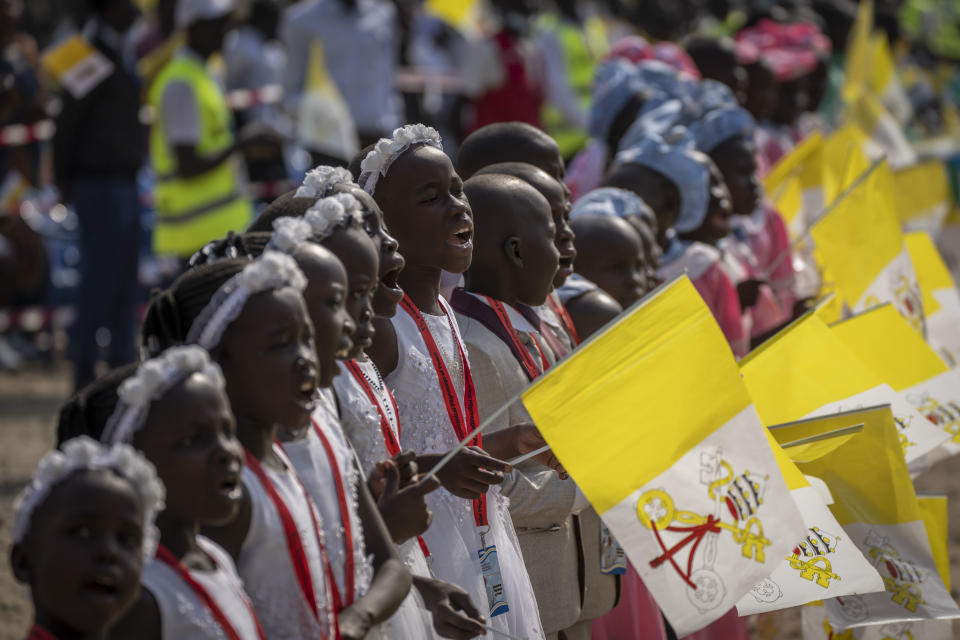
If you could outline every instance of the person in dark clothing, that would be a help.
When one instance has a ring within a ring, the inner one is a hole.
[[[78,293],[77,314],[71,338],[75,388],[82,388],[95,378],[95,365],[106,335],[103,329],[109,332],[109,364],[113,367],[135,360],[135,301],[141,226],[136,176],[143,163],[146,149],[145,133],[139,120],[141,85],[134,69],[134,61],[124,46],[126,34],[138,14],[131,0],[90,0],[94,14],[84,27],[83,36],[90,45],[112,65],[111,73],[81,96],[63,91],[63,108],[57,117],[54,141],[55,175],[64,200],[73,204],[80,222],[81,280]]]

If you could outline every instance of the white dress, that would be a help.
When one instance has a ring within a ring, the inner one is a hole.
[[[455,447],[459,439],[452,426],[441,394],[436,372],[423,339],[414,321],[402,308],[392,320],[397,335],[398,365],[386,380],[396,397],[406,446],[423,453],[443,453]],[[441,488],[429,495],[429,503],[434,515],[432,525],[424,536],[431,553],[431,568],[438,577],[465,589],[477,607],[485,613],[489,607],[477,552],[482,548],[480,530],[474,519],[472,502],[458,497]],[[537,639],[544,637],[536,601],[509,512],[509,500],[501,495],[498,487],[493,485],[487,494],[489,530],[485,532],[485,546],[495,545],[509,611],[488,620],[490,625],[519,637]],[[466,352],[451,310],[444,300],[439,299],[447,316],[422,314],[450,373],[463,410],[464,374],[459,348]]]
[[[290,553],[279,513],[265,488],[248,465],[243,467],[242,478],[251,500],[251,522],[236,565],[266,635],[271,640],[298,640],[302,638],[332,638],[334,627],[333,601],[322,546],[322,530],[319,542],[310,511],[316,507],[303,489],[296,472],[290,467],[282,471],[264,464],[263,470],[292,516],[306,557],[317,603],[317,616],[301,589]],[[276,444],[273,451],[283,459],[287,458]]]
[[[346,585],[346,567],[349,556],[353,561],[353,592],[349,600],[350,604],[365,593],[371,584],[373,570],[367,555],[358,507],[357,482],[359,478],[359,470],[351,448],[341,430],[331,395],[321,393],[321,400],[312,417],[314,421],[301,438],[283,443],[284,449],[319,510],[323,528],[326,552],[344,606],[348,606],[348,599],[344,597]],[[342,510],[345,506],[348,515],[351,529],[349,547],[345,544],[346,536]],[[321,430],[334,456],[336,469],[332,464],[317,429]],[[346,504],[342,506],[338,489],[338,480],[341,484]]]
[[[346,367],[342,367],[341,373],[334,379],[334,388],[340,405],[342,429],[352,444],[365,478],[378,462],[392,457],[385,446],[379,413],[360,384]],[[390,626],[387,636],[392,640],[403,640],[440,639],[433,627],[431,616],[426,609],[418,590],[413,587],[405,600],[388,622]],[[380,404],[385,407],[389,425],[401,446],[399,417],[395,415],[389,392],[374,363],[364,356],[354,360],[368,381]],[[401,559],[414,576],[432,577],[427,561],[415,537],[399,545]]]
[[[141,584],[154,598],[158,607],[161,621],[161,639],[166,640],[199,640],[229,638],[208,606],[174,569],[159,559],[154,559],[142,569]],[[216,564],[214,571],[199,571],[187,568],[189,575],[206,590],[227,619],[235,632],[244,640],[259,640],[256,622],[233,561],[223,549],[205,537],[197,536],[198,547]]]

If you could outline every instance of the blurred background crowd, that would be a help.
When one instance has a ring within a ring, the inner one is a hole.
[[[0,0],[0,369],[16,369],[29,360],[50,361],[65,354],[72,360],[77,388],[92,379],[97,363],[118,364],[133,360],[131,331],[151,288],[168,282],[210,234],[197,233],[197,247],[157,225],[157,207],[182,207],[181,217],[228,206],[248,214],[299,183],[306,170],[320,163],[346,166],[359,150],[405,122],[425,122],[441,131],[446,152],[455,158],[459,142],[473,130],[493,122],[522,120],[545,130],[556,139],[568,164],[567,181],[574,198],[593,188],[607,161],[605,148],[616,148],[643,103],[619,105],[612,121],[597,128],[596,73],[606,59],[658,60],[691,82],[710,77],[727,85],[756,119],[757,168],[761,176],[811,132],[837,126],[848,42],[859,6],[851,0],[300,0]],[[900,141],[904,154],[931,153],[949,159],[960,146],[960,67],[960,2],[925,0],[877,0],[873,17],[882,37],[870,66],[892,65],[898,70],[895,88],[882,87],[883,106],[900,124],[884,151],[895,166]],[[199,190],[200,203],[182,203],[187,195],[166,185],[162,167],[172,160],[151,155],[150,136],[163,136],[174,148],[182,179],[204,174],[232,155],[242,164]],[[195,67],[222,90],[229,115],[184,105],[207,104],[204,79],[153,95],[166,66],[185,47],[202,64]],[[224,2],[232,6],[228,19],[204,19],[221,13]]]

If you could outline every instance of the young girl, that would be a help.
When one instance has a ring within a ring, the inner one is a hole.
[[[183,274],[171,288],[153,300],[144,322],[143,339],[149,350],[181,342],[194,343],[210,351],[223,370],[228,396],[237,421],[237,435],[244,448],[243,495],[239,516],[230,524],[205,530],[232,555],[268,638],[335,638],[338,634],[333,591],[319,516],[302,482],[276,438],[278,424],[299,430],[309,424],[310,413],[316,408],[318,367],[313,340],[313,330],[301,294],[307,282],[291,257],[270,251],[256,261],[227,259],[196,267]],[[356,628],[352,619],[344,627]],[[348,610],[341,613],[345,618],[353,613]]]
[[[376,488],[381,513],[393,539],[398,544],[405,563],[413,575],[415,588],[391,621],[391,638],[416,640],[437,637],[470,637],[483,633],[482,618],[465,592],[457,587],[432,577],[425,556],[429,551],[420,536],[429,526],[432,515],[426,505],[425,495],[439,487],[439,480],[415,481],[417,466],[412,451],[402,452],[400,418],[395,399],[372,360],[365,353],[366,343],[355,342],[354,347],[343,364],[343,370],[333,383],[341,413],[341,424],[355,451],[362,470]],[[382,212],[371,196],[356,186],[343,184],[336,187],[333,191],[354,195],[360,203],[364,225],[379,253],[378,285],[370,302],[377,319],[393,318],[403,294],[396,283],[405,261],[397,250],[397,242],[387,231],[382,219]],[[362,322],[363,307],[358,305],[352,318],[358,323]],[[425,607],[432,613],[433,625],[421,613]]]
[[[374,358],[394,392],[407,443],[428,454],[418,460],[427,469],[478,425],[476,395],[464,346],[449,307],[439,296],[441,270],[462,274],[469,266],[472,254],[472,221],[469,207],[463,196],[461,181],[441,147],[438,133],[422,124],[399,128],[391,139],[382,139],[363,161],[360,184],[379,203],[388,226],[396,235],[408,263],[399,280],[405,292],[401,311],[393,318],[392,328],[376,339],[383,342]],[[464,588],[475,602],[485,603],[493,626],[518,636],[543,638],[537,606],[505,501],[491,485],[500,483],[509,466],[477,449],[465,449],[439,474],[445,490],[430,495],[435,520],[424,536],[431,553],[434,571],[442,578]],[[489,448],[504,456],[519,455],[512,428],[486,440]],[[470,441],[477,447],[483,446],[484,438],[480,434]]]
[[[221,371],[200,346],[183,346],[170,348],[159,356],[145,362],[118,388],[118,405],[104,427],[103,440],[112,443],[132,443],[154,465],[166,488],[166,506],[157,518],[160,540],[156,555],[144,568],[140,600],[111,632],[111,637],[152,639],[221,638],[264,640],[265,636],[231,559],[222,548],[198,533],[201,525],[223,525],[238,517],[242,495],[241,481],[242,449],[235,435],[236,424],[225,393]]]
[[[399,561],[386,527],[368,490],[352,448],[343,433],[330,387],[340,368],[331,357],[336,353],[348,356],[356,344],[366,344],[372,334],[370,300],[378,280],[377,248],[363,229],[359,202],[350,194],[338,194],[318,201],[302,219],[284,218],[277,219],[271,245],[295,256],[303,267],[310,283],[305,294],[317,337],[318,354],[325,354],[320,371],[321,398],[311,420],[312,427],[299,432],[281,428],[280,436],[322,512],[340,604],[364,610],[378,623],[384,620],[400,605],[409,589],[410,577]],[[309,263],[308,254],[323,249],[318,245],[306,242],[307,238],[336,247],[351,269],[348,275],[335,257],[339,273],[323,273]],[[377,629],[385,637],[392,637],[409,622],[423,626],[423,616],[415,606],[402,618]],[[340,341],[340,350],[335,348],[345,326],[357,340]],[[373,567],[367,559],[367,549],[373,552]]]
[[[64,443],[61,449],[48,452],[40,461],[30,483],[15,500],[10,561],[14,577],[29,588],[34,607],[34,623],[27,640],[54,640],[58,638],[104,639],[108,630],[136,600],[141,570],[145,559],[152,557],[158,541],[153,523],[156,513],[163,508],[164,490],[152,466],[127,445],[104,446],[84,435]]]

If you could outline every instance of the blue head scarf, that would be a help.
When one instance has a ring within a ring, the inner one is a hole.
[[[650,207],[637,195],[630,191],[614,187],[602,187],[590,191],[574,203],[570,213],[570,219],[591,215],[624,218],[635,215],[642,219],[651,229],[656,228],[657,222]]]

